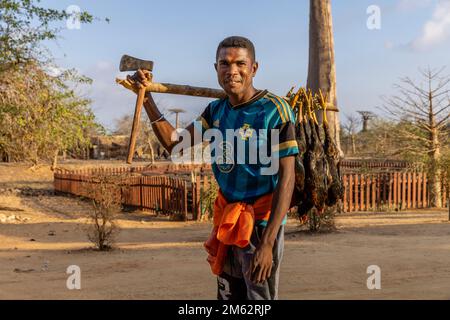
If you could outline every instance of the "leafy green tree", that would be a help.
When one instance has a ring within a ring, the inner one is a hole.
[[[60,151],[84,149],[89,145],[89,135],[100,129],[90,108],[90,100],[79,96],[74,89],[81,84],[90,84],[91,80],[78,74],[73,70],[62,71],[57,75],[52,75],[46,71],[54,63],[51,54],[43,44],[44,40],[56,40],[62,28],[55,25],[74,17],[71,13],[61,10],[46,8],[40,5],[40,0],[0,0],[0,155],[11,161],[30,161],[35,165],[41,160],[53,160],[53,166],[56,166],[57,155]],[[80,12],[76,18],[82,23],[91,23],[95,17],[86,12]]]
[[[84,78],[67,71],[57,77],[48,76],[37,64],[29,60],[26,67],[27,73],[15,68],[3,72],[0,81],[1,92],[0,97],[0,148],[13,161],[30,161],[36,166],[40,160],[52,160],[55,167],[58,153],[67,150],[78,150],[89,145],[89,133],[100,129],[89,106],[90,100],[78,97],[67,82],[90,83],[89,79]]]

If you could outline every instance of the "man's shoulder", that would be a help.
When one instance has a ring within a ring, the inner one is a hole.
[[[212,101],[208,104],[208,108],[213,109],[215,109],[219,107],[223,106],[226,101],[226,98],[220,98],[222,99],[217,99]]]
[[[267,92],[263,99],[263,105],[267,113],[280,118],[281,122],[287,122],[292,116],[292,111],[290,106],[285,99],[270,92]]]
[[[227,98],[219,98],[221,99],[216,99],[210,102],[211,105],[217,105],[222,104],[226,102]]]

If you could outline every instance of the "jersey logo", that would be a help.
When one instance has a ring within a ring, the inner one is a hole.
[[[222,149],[222,155],[217,157],[216,164],[219,170],[223,173],[228,173],[232,171],[235,165],[234,163],[233,154],[234,156],[233,148],[232,144],[228,142],[224,141],[221,144],[220,148]]]
[[[248,138],[252,137],[254,129],[251,128],[250,125],[245,123],[239,130],[239,134],[240,134],[242,140],[248,140]]]
[[[213,127],[219,127],[219,119],[218,119],[213,122]]]

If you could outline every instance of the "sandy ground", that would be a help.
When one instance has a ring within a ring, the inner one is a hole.
[[[24,196],[9,190],[15,188],[51,189],[52,175],[46,166],[33,172],[22,165],[0,164],[0,216],[10,217],[14,215],[17,219],[0,223],[0,299],[216,299],[216,281],[210,271],[202,245],[210,230],[210,223],[173,222],[141,212],[122,213],[119,220],[121,231],[117,239],[117,249],[110,252],[93,251],[86,237],[86,215],[91,205],[76,198],[41,194]],[[288,220],[284,258],[281,269],[280,299],[450,299],[450,227],[447,210],[422,210],[411,212],[389,213],[357,213],[340,215],[337,219],[338,232],[312,235],[300,230],[295,220]],[[366,284],[368,276],[366,270],[369,265],[378,265],[381,269],[381,290],[368,290]],[[66,268],[71,265],[78,265],[81,269],[81,290],[68,290]]]

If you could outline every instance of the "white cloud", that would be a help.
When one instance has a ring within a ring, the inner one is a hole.
[[[430,48],[441,43],[450,37],[450,0],[441,0],[437,5],[434,10],[432,18],[426,22],[422,30],[421,35],[412,41],[410,45],[412,49],[422,51]]]

